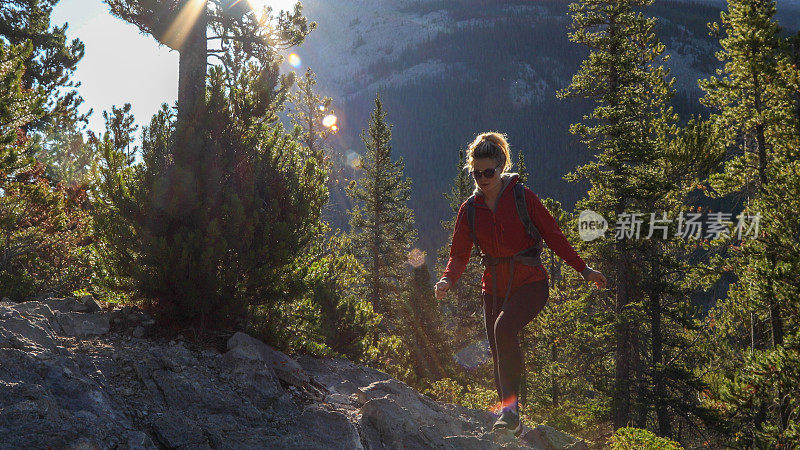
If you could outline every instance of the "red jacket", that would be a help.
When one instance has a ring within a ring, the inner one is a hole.
[[[503,173],[502,178],[502,186],[495,212],[491,211],[485,201],[483,194],[476,188],[475,205],[475,220],[476,236],[480,247],[485,253],[497,257],[512,256],[516,253],[532,246],[535,242],[527,233],[517,212],[514,198],[513,187],[517,182],[519,177],[517,173]],[[588,266],[567,241],[555,220],[536,195],[529,188],[524,187],[525,199],[531,219],[539,231],[548,247],[578,272],[584,271]],[[460,206],[452,239],[449,260],[442,278],[447,278],[453,286],[464,271],[469,260],[473,244],[470,234],[466,201]],[[548,278],[548,274],[542,265],[532,266],[516,263],[513,283],[511,289],[512,294],[520,285]],[[503,261],[497,265],[497,295],[501,296],[505,295],[509,278],[509,263]],[[493,295],[491,273],[488,267],[484,271],[482,279],[482,292]]]

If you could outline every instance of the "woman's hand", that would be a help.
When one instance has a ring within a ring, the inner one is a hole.
[[[436,297],[437,300],[443,298],[448,290],[452,287],[448,279],[442,279],[436,284],[434,288]]]
[[[590,282],[594,282],[597,287],[602,289],[606,287],[607,280],[605,276],[601,272],[593,270],[586,276],[586,280]]]

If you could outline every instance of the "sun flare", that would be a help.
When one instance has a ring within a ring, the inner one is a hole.
[[[256,13],[259,13],[267,6],[271,7],[273,11],[273,15],[277,16],[280,10],[292,11],[298,0],[246,0],[249,5]]]

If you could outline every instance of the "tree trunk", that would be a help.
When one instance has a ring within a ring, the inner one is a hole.
[[[651,398],[648,381],[645,377],[644,364],[640,350],[641,346],[640,341],[642,339],[640,326],[636,323],[630,323],[630,329],[632,354],[631,373],[632,382],[635,387],[636,394],[632,402],[634,413],[634,426],[638,428],[647,429],[647,418],[651,404],[650,400]],[[635,282],[631,282],[632,285],[639,285]]]
[[[667,408],[666,390],[663,363],[663,343],[661,327],[661,317],[660,292],[654,292],[650,297],[650,316],[652,337],[653,379],[655,399],[655,407],[658,425],[659,436],[671,437],[671,423]]]
[[[207,59],[207,11],[205,7],[194,24],[192,29],[179,51],[178,109],[176,127],[179,145],[176,146],[175,151],[176,162],[192,162],[195,146],[188,143],[195,140],[190,137],[195,136],[200,125],[200,121],[205,109],[205,94]]]
[[[615,430],[627,426],[630,418],[631,400],[631,363],[633,354],[630,329],[630,325],[625,317],[621,317],[626,313],[625,309],[629,302],[627,287],[628,287],[628,272],[626,254],[623,244],[619,240],[617,244],[616,279],[616,310],[619,322],[618,324],[615,357],[615,384],[612,402],[613,408],[613,424]]]
[[[520,389],[518,402],[519,406],[527,404],[527,381],[525,365],[526,361],[526,354],[525,347],[526,349],[525,329],[523,328],[520,333],[520,348],[522,356],[521,376],[520,381]]]
[[[554,372],[552,379],[552,402],[553,406],[558,406],[560,401],[560,390],[557,376]],[[551,350],[551,362],[555,365],[558,359],[558,349],[556,343],[553,342]]]

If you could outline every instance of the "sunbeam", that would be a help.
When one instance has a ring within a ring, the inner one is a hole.
[[[173,49],[180,49],[188,36],[190,31],[205,7],[207,0],[190,0],[182,8],[175,19],[164,34],[163,38],[163,42]]]

